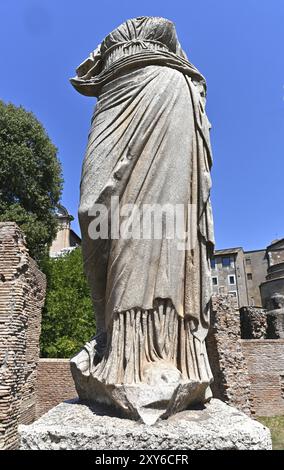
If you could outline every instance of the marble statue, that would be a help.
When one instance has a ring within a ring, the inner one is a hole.
[[[211,284],[210,261],[214,247],[213,224],[210,197],[212,159],[209,134],[210,124],[205,113],[206,87],[205,79],[189,61],[178,40],[174,24],[169,20],[158,17],[139,17],[126,21],[105,37],[103,41],[77,69],[77,76],[70,81],[80,94],[97,98],[82,170],[79,216],[82,235],[82,248],[85,272],[91,289],[97,327],[96,334],[71,361],[71,369],[80,399],[103,403],[117,410],[124,416],[150,423],[192,406],[205,403],[211,398],[210,384],[212,379],[205,343],[209,322],[211,299]],[[168,238],[163,225],[162,236],[158,238],[112,237],[110,232],[107,237],[96,238],[90,235],[90,226],[96,215],[93,211],[94,203],[107,207],[107,222],[112,224],[111,199],[117,197],[121,206],[134,205],[139,209],[148,204],[171,205],[183,205],[186,209],[184,222],[193,242],[188,249],[180,249],[175,238]]]

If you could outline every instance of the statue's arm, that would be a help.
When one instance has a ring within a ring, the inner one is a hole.
[[[101,55],[100,48],[100,44],[94,51],[90,53],[89,57],[80,64],[76,69],[77,77],[87,79],[95,75],[101,64]]]

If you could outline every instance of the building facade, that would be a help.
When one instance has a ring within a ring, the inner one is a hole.
[[[270,292],[271,279],[277,277],[279,273],[284,276],[284,239],[274,242],[265,249],[249,251],[244,251],[242,247],[231,248],[222,250],[216,250],[211,261],[213,292],[216,294],[230,294],[236,298],[236,307],[250,306],[265,307],[266,298],[268,295],[265,290]],[[274,280],[274,286],[278,287]]]
[[[239,247],[222,250],[216,250],[214,256],[211,261],[213,292],[216,294],[230,294],[235,297],[236,305],[239,307],[244,305],[248,305],[248,293],[245,268],[244,255],[242,248]]]
[[[248,300],[248,305],[253,306],[262,307],[262,300],[260,291],[260,287],[261,283],[265,280],[267,274],[268,266],[268,262],[265,249],[259,250],[244,252],[244,257],[246,277],[247,284]]]
[[[281,303],[283,303],[284,299],[284,238],[273,242],[272,244],[267,247],[266,254],[268,265],[267,275],[261,284],[260,287],[262,302],[265,308],[272,311],[275,307],[275,297],[282,298]]]

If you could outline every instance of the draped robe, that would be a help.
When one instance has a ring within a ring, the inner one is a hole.
[[[208,330],[211,292],[210,258],[213,252],[214,242],[210,195],[211,180],[210,173],[212,162],[209,134],[210,125],[204,110],[206,87],[204,78],[187,59],[178,42],[173,23],[162,18],[141,17],[128,21],[115,29],[77,70],[77,77],[70,81],[81,94],[99,97],[94,112],[82,173],[79,216],[81,225],[84,266],[91,288],[99,334],[106,334],[106,342],[101,353],[92,362],[88,372],[104,383],[132,383],[143,382],[148,364],[157,363],[172,363],[181,374],[183,379],[198,380],[208,385],[212,378],[205,345],[205,338]],[[164,231],[160,239],[137,239],[120,237],[116,239],[91,239],[88,232],[92,218],[90,211],[94,204],[104,204],[109,210],[109,223],[111,223],[111,199],[118,196],[120,205],[133,204],[142,209],[145,204],[181,204],[186,208],[185,219],[186,228],[193,240],[189,250],[178,249],[177,239],[168,239]]]

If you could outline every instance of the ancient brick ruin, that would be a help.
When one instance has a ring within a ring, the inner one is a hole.
[[[283,392],[284,362],[284,339],[270,339],[267,322],[267,314],[264,309],[255,307],[244,307],[239,310],[235,307],[234,299],[226,295],[213,297],[213,306],[211,318],[211,326],[207,340],[207,344],[212,371],[215,379],[212,388],[214,396],[218,398],[248,414],[259,416],[272,416],[284,414],[284,396]]]
[[[214,378],[214,382],[212,385],[213,396],[220,399],[244,412],[249,415],[250,413],[250,381],[248,373],[246,361],[243,353],[241,344],[239,312],[237,308],[233,297],[229,295],[213,296],[213,305],[211,317],[211,327],[207,339],[208,354],[210,363]]]
[[[46,284],[45,276],[39,270],[36,264],[29,256],[23,235],[15,223],[0,223],[0,449],[11,449],[16,448],[18,443],[17,428],[19,423],[27,424],[33,422],[36,417],[36,370],[39,357],[39,342],[41,319],[41,310],[44,301]]]

